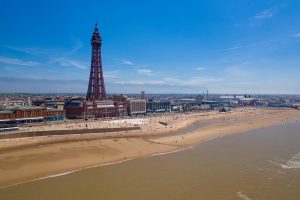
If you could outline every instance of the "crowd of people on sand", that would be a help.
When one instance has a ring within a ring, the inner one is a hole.
[[[86,129],[109,128],[118,128],[134,126],[140,126],[141,128],[145,128],[155,124],[159,124],[159,122],[163,122],[169,124],[174,123],[179,120],[183,118],[184,114],[175,113],[160,114],[149,116],[138,116],[130,118],[124,119],[109,119],[111,120],[103,119],[98,119],[82,120],[58,122],[48,122],[42,125],[37,126],[33,126],[21,127],[20,131],[37,131],[58,130],[71,130]]]
[[[268,117],[269,113],[261,112],[261,109],[247,108],[242,108],[238,109],[235,109],[231,111],[222,113],[217,111],[200,112],[186,113],[167,113],[153,114],[150,116],[144,116],[144,115],[132,117],[109,119],[101,119],[79,120],[74,121],[70,120],[65,121],[61,122],[48,122],[41,126],[21,127],[20,130],[23,131],[37,131],[60,130],[71,130],[86,129],[109,128],[120,128],[134,126],[138,126],[144,131],[158,131],[162,129],[168,129],[175,127],[179,123],[187,123],[187,121],[196,120],[204,117],[207,119],[219,119],[224,121],[233,122],[237,122],[241,120],[241,119],[246,120],[255,117],[263,118]],[[287,123],[288,119],[282,123]]]
[[[159,125],[160,122],[167,124],[169,127],[175,124],[179,121],[187,120],[189,117],[189,115],[181,113],[166,113],[162,114],[157,114],[149,116],[138,116],[133,118],[123,119],[111,119],[109,120],[103,119],[83,121],[84,120],[57,122],[49,122],[41,126],[22,127],[20,130],[23,131],[35,131],[58,130],[69,130],[86,129],[109,128],[119,128],[133,126],[139,126],[143,129],[147,130],[148,129],[153,129],[153,125]],[[158,130],[159,128],[161,126],[158,126]]]

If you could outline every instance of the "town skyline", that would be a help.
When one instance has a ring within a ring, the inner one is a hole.
[[[208,89],[211,93],[250,94],[300,94],[299,66],[300,34],[299,16],[297,9],[300,3],[295,1],[242,2],[228,3],[216,0],[208,2],[191,1],[187,4],[182,4],[178,1],[165,1],[161,3],[157,1],[135,3],[116,1],[109,3],[103,1],[86,4],[82,2],[62,3],[55,1],[45,9],[43,3],[35,3],[33,7],[29,7],[25,3],[16,1],[21,6],[13,7],[14,1],[0,1],[2,31],[0,33],[0,92],[53,93],[86,93],[91,59],[90,39],[95,23],[98,23],[103,42],[103,65],[105,81],[108,93],[138,93],[143,90],[149,93],[189,93],[200,94]],[[52,13],[53,17],[49,18]]]

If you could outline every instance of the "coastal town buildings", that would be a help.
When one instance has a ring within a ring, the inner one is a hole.
[[[53,108],[57,109],[64,110],[64,106],[65,102],[62,100],[47,100],[44,102],[45,106],[45,107],[49,108]]]
[[[149,112],[170,112],[171,110],[171,102],[169,101],[150,101],[146,103],[146,111]]]
[[[147,100],[146,99],[145,91],[141,91],[141,97],[139,97],[143,100]]]
[[[128,101],[128,109],[129,115],[133,115],[144,114],[146,113],[146,100],[138,99],[131,99],[129,100]]]
[[[52,121],[63,120],[65,116],[65,114],[64,110],[60,109],[47,109],[46,107],[30,106],[9,106],[4,109],[0,110],[0,124],[7,124],[5,123],[12,124],[28,123],[37,122]]]

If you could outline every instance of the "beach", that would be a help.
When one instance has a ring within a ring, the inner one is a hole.
[[[46,124],[42,126],[25,127],[20,131],[55,130],[75,130],[81,128],[91,129],[108,127],[115,128],[139,126],[140,130],[125,131],[105,133],[77,134],[53,136],[32,137],[0,140],[0,186],[5,187],[11,185],[80,170],[93,167],[126,161],[132,159],[144,157],[191,148],[195,144],[197,144],[220,137],[228,135],[246,132],[251,130],[260,129],[276,125],[289,124],[295,122],[300,121],[300,111],[293,109],[244,108],[240,108],[232,111],[223,113],[216,111],[183,114],[177,113],[132,119],[101,120],[97,120],[85,122],[76,121],[56,124]]]

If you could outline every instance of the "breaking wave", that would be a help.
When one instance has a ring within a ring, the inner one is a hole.
[[[286,164],[282,164],[281,167],[284,169],[296,169],[300,168],[300,151],[298,154],[294,155],[291,159],[286,162]]]
[[[240,191],[236,193],[238,194],[237,195],[240,199],[245,200],[251,200],[251,198],[250,198]]]

